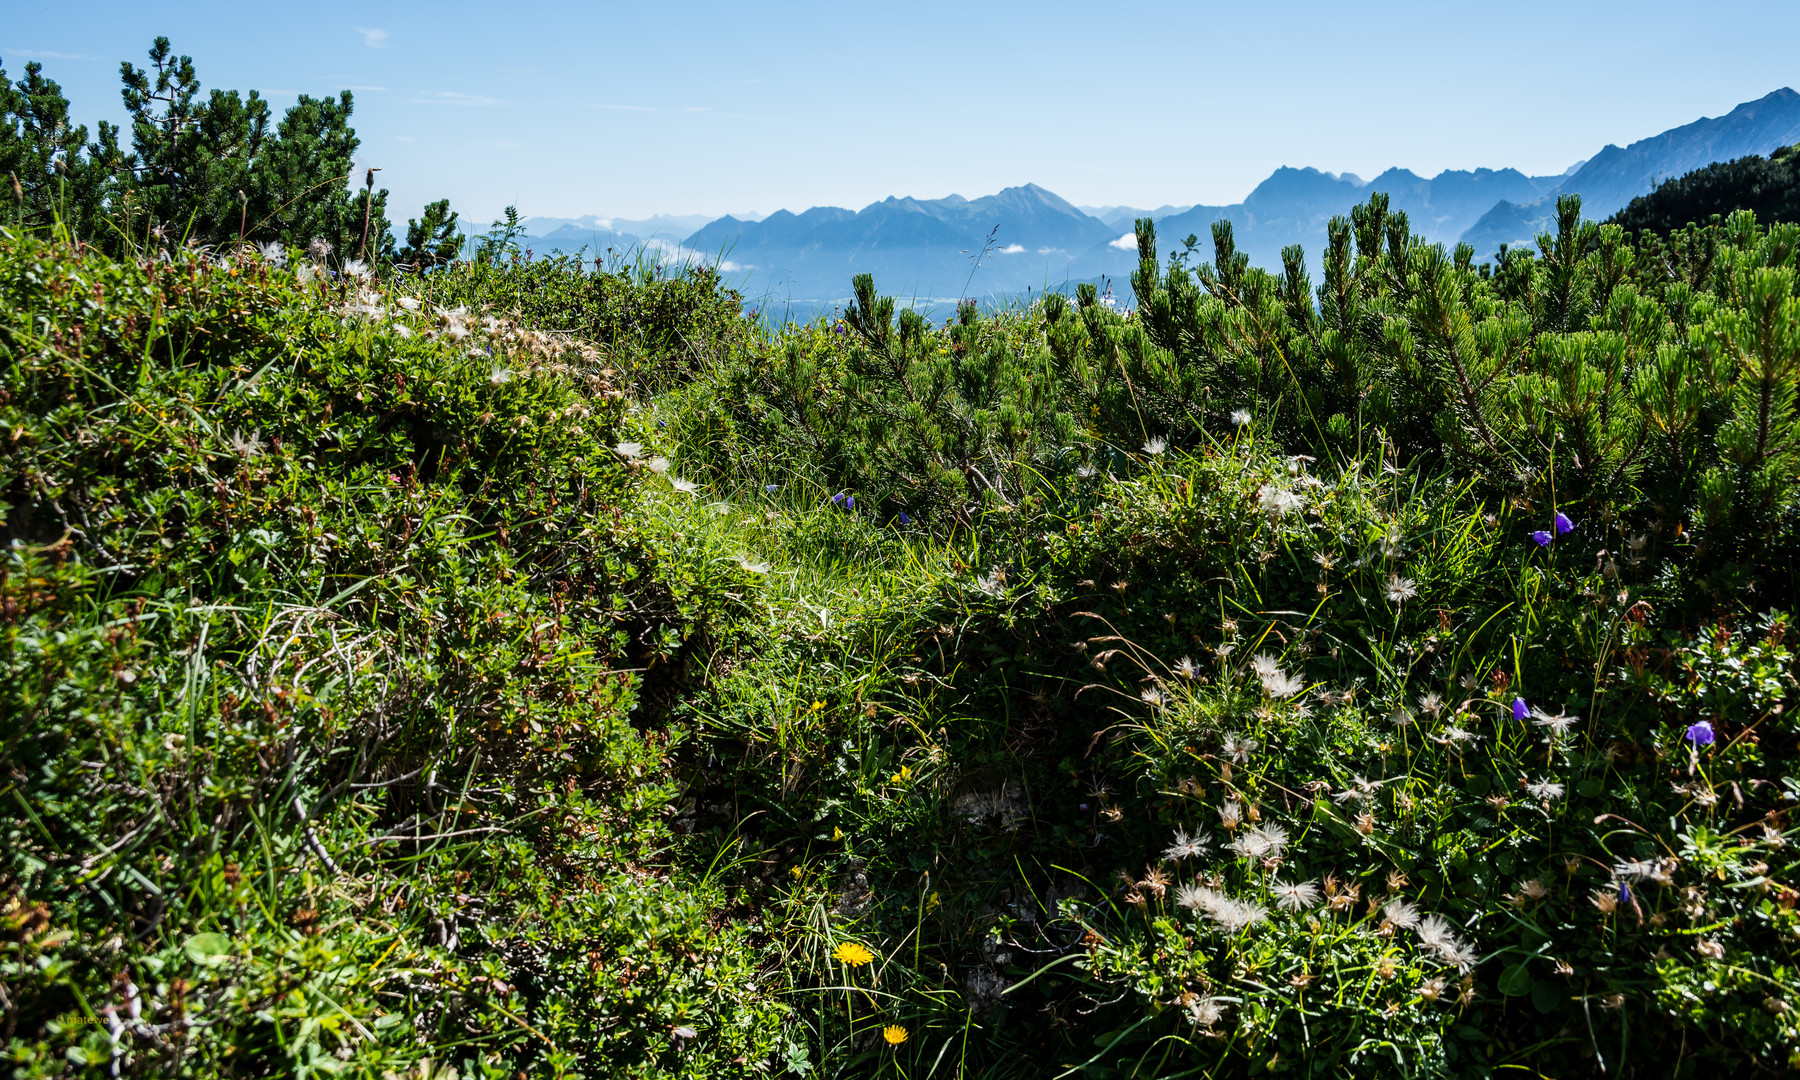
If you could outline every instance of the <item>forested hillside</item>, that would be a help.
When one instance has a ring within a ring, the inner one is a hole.
[[[1136,222],[1135,310],[1104,304],[1094,287],[932,322],[858,275],[843,317],[769,329],[707,268],[525,256],[512,215],[462,259],[447,204],[390,241],[377,188],[319,147],[352,145],[348,101],[304,103],[258,145],[209,139],[169,171],[165,107],[254,136],[256,97],[180,95],[192,71],[163,44],[124,90],[149,102],[142,136],[70,134],[37,70],[11,89],[0,147],[17,179],[0,236],[0,995],[3,1050],[14,1076],[685,1077],[1777,1076],[1800,1066],[1799,681],[1790,634],[1800,587],[1800,227],[1744,211],[1657,233],[1594,223],[1565,195],[1547,235],[1492,262],[1421,240],[1383,195],[1342,209],[1316,271],[1296,245],[1275,274],[1251,266],[1227,222],[1172,252],[1151,220]]]
[[[1800,222],[1800,175],[1795,147],[1785,147],[1763,157],[1754,155],[1716,163],[1664,182],[1653,192],[1640,196],[1610,218],[1610,222],[1634,232],[1646,230],[1665,235],[1689,225],[1749,209],[1765,222]]]

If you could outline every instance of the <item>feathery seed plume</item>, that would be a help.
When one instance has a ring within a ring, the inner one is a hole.
[[[1208,841],[1201,835],[1190,836],[1183,830],[1177,829],[1174,841],[1163,853],[1163,857],[1172,861],[1177,861],[1202,854],[1208,846]]]
[[[1317,885],[1309,880],[1295,883],[1274,882],[1271,886],[1271,891],[1276,897],[1277,907],[1287,910],[1303,910],[1317,905],[1320,900],[1320,891]]]

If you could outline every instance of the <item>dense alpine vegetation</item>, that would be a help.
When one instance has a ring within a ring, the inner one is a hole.
[[[1800,175],[1796,175],[1796,146],[1778,148],[1766,157],[1754,155],[1713,163],[1660,184],[1654,191],[1636,198],[1608,220],[1632,232],[1648,230],[1664,234],[1740,210],[1752,211],[1764,222],[1800,222]]]
[[[1421,240],[1384,195],[1344,208],[1315,274],[1296,245],[1270,273],[1238,249],[1230,221],[1172,249],[1139,220],[1132,310],[1081,289],[932,322],[859,276],[843,316],[771,330],[706,266],[525,257],[512,215],[464,257],[447,204],[390,239],[374,186],[337,157],[319,204],[253,216],[255,177],[277,196],[321,124],[349,145],[348,106],[316,104],[243,158],[229,139],[195,144],[193,164],[159,173],[154,124],[126,155],[116,133],[73,137],[36,70],[10,90],[0,144],[17,179],[0,243],[0,1041],[13,1076],[507,1077],[1776,1075],[1800,1064],[1800,738],[1793,616],[1800,589],[1800,227],[1743,211],[1635,235],[1560,197],[1553,229],[1491,261]],[[191,65],[159,42],[150,73],[124,72],[127,102],[191,84]],[[180,106],[225,125],[257,100],[218,94]]]

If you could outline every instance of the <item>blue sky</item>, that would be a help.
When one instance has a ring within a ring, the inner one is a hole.
[[[975,196],[1034,181],[1079,204],[1234,203],[1280,164],[1371,175],[1396,164],[1423,174],[1488,165],[1555,174],[1609,142],[1628,142],[1800,82],[1800,3],[1448,3],[912,3],[907,5],[658,3],[135,3],[5,0],[0,55],[13,78],[34,58],[66,88],[80,120],[119,119],[118,62],[138,62],[157,33],[193,57],[205,86],[261,90],[280,107],[300,93],[356,92],[356,126],[401,219],[441,196],[481,223],[515,203],[527,215],[718,213],[831,204],[857,208],[888,195]]]

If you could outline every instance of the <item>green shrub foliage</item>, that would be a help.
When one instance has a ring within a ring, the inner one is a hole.
[[[11,224],[41,229],[56,225],[68,236],[117,254],[147,244],[245,242],[305,247],[334,254],[336,262],[401,260],[414,267],[438,265],[457,255],[462,240],[446,201],[428,205],[422,221],[411,221],[403,246],[389,232],[386,188],[375,188],[375,169],[352,175],[360,141],[350,123],[355,103],[349,90],[327,99],[302,95],[279,119],[259,93],[215,89],[203,94],[193,58],[175,54],[167,38],[157,37],[149,51],[147,69],[121,63],[122,99],[129,121],[123,145],[119,127],[101,121],[90,143],[85,127],[71,123],[67,99],[36,61],[26,65],[24,78],[11,83],[0,70],[0,166],[14,190],[6,193]]]
[[[1794,519],[1796,342],[1795,225],[1758,226],[1751,214],[1734,215],[1703,260],[1641,262],[1622,229],[1581,221],[1577,197],[1560,199],[1558,232],[1492,266],[1417,240],[1381,194],[1332,223],[1322,282],[1315,288],[1296,249],[1277,275],[1247,266],[1223,221],[1214,228],[1214,261],[1189,267],[1193,244],[1159,265],[1153,224],[1139,222],[1138,310],[1127,314],[1100,302],[1092,286],[984,321],[968,309],[940,328],[878,296],[865,275],[841,324],[787,329],[762,360],[714,368],[687,391],[687,445],[697,467],[778,474],[800,459],[813,463],[820,486],[866,493],[868,504],[965,521],[978,504],[1009,505],[1064,488],[1084,465],[1118,449],[1200,447],[1250,423],[1296,452],[1342,464],[1381,448],[1418,466],[1478,478],[1485,494],[1521,497],[1554,491],[1561,503],[1582,508],[1647,502],[1693,514],[1686,524],[1700,550],[1769,559],[1790,550]]]
[[[1317,280],[1294,248],[1274,272],[1251,266],[1224,223],[1166,253],[1142,220],[1129,308],[1091,286],[934,322],[858,277],[842,317],[765,329],[712,270],[635,259],[534,258],[510,209],[463,261],[456,214],[437,202],[390,243],[374,181],[348,186],[350,100],[304,101],[278,125],[258,96],[199,95],[191,64],[159,42],[148,71],[127,67],[131,152],[105,127],[91,145],[35,65],[4,91],[0,154],[21,182],[0,247],[0,1040],[15,1076],[747,1076],[1756,1075],[1800,1068],[1795,599],[1800,477],[1800,227],[1744,211],[1661,233],[1587,222],[1565,197],[1553,232],[1490,263],[1419,241],[1381,195],[1333,222]]]
[[[0,246],[1,489],[5,503],[0,711],[11,806],[1,879],[12,938],[4,963],[10,1057],[20,1076],[127,1067],[134,1076],[404,1070],[453,1052],[479,1062],[527,1056],[554,1075],[606,1060],[596,1075],[707,1069],[769,1047],[781,1007],[762,990],[740,931],[709,922],[709,894],[653,857],[668,838],[670,740],[652,702],[696,635],[728,635],[739,608],[727,589],[671,565],[613,512],[639,483],[610,448],[623,405],[594,349],[300,267],[287,270],[257,254],[113,260],[11,235]],[[705,1049],[682,1054],[675,1034],[703,1008],[720,1025]]]

